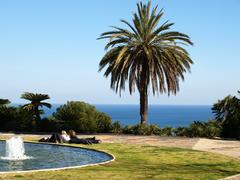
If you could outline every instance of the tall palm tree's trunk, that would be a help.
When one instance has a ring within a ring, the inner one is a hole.
[[[143,59],[142,58],[143,62],[142,68],[141,72],[140,77],[140,85],[139,89],[140,95],[140,115],[141,119],[140,122],[141,124],[145,124],[147,123],[148,115],[148,97],[147,86],[148,82],[147,84],[148,79],[147,72],[147,62]]]
[[[142,89],[140,92],[140,110],[141,124],[145,124],[147,123],[148,115],[148,97],[147,90],[145,87],[143,91]]]

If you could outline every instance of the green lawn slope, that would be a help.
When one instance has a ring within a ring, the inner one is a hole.
[[[78,145],[74,145],[72,146],[87,147],[100,150],[103,150],[112,154],[116,157],[115,161],[108,164],[74,169],[30,173],[20,174],[10,174],[0,175],[0,179],[16,179],[29,180],[36,179],[34,180],[47,179],[60,179],[58,180],[67,179],[111,179],[200,179],[204,180],[211,179],[218,179],[240,173],[240,161],[226,156],[210,153],[178,148],[173,148],[149,146],[137,145],[115,144],[104,143],[90,146]]]

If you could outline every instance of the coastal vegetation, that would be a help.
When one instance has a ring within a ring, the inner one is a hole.
[[[214,104],[212,109],[215,114],[216,120],[220,123],[222,128],[221,132],[221,136],[223,137],[230,138],[239,138],[240,140],[240,98],[239,98],[235,96],[228,95],[228,96]],[[240,95],[240,91],[238,91],[239,96]]]
[[[104,113],[99,111],[93,106],[89,104],[84,102],[74,101],[70,101],[63,105],[58,108],[50,117],[46,117],[42,118],[41,115],[44,115],[44,111],[41,107],[51,108],[51,104],[43,101],[51,98],[46,94],[25,93],[20,97],[30,101],[30,103],[18,106],[6,106],[7,102],[11,102],[5,98],[0,108],[0,131],[26,132],[58,132],[63,129],[68,130],[73,129],[80,133],[108,133],[112,132],[112,120],[110,116]]]
[[[104,113],[100,112],[93,106],[84,102],[72,101],[70,101],[65,104],[59,107],[55,113],[53,113],[53,118],[60,123],[60,129],[73,129],[81,133],[87,133],[106,132],[110,132],[112,127],[112,122],[111,117]]]
[[[209,120],[208,122],[202,122],[196,121],[192,123],[187,127],[178,127],[174,128],[169,126],[162,128],[156,125],[139,124],[135,125],[130,125],[124,126],[122,127],[118,121],[114,123],[112,132],[117,133],[140,135],[151,135],[168,136],[172,136],[193,137],[208,137],[206,138],[220,137],[221,133],[221,127],[219,123],[217,121],[213,120]],[[118,126],[115,125],[118,123]]]
[[[41,118],[33,123],[35,116],[33,112],[26,108],[27,105],[17,107],[8,105],[4,105],[0,106],[0,131],[37,132],[58,132],[64,129],[66,130],[73,129],[80,133],[106,133],[123,134],[146,135],[171,136],[198,137],[205,137],[212,138],[216,137],[240,139],[240,100],[237,96],[228,96],[213,105],[212,110],[216,118],[211,119],[207,122],[195,121],[186,127],[170,127],[170,126],[161,128],[157,125],[151,124],[122,125],[119,121],[112,121],[111,117],[105,113],[98,111],[94,106],[84,102],[76,101],[70,101],[60,107],[49,117]],[[39,112],[44,113],[40,108]],[[5,100],[5,102],[10,102],[9,100]]]
[[[1,132],[5,131],[18,131],[22,132],[24,131],[29,132],[33,131],[32,116],[28,111],[20,107],[4,106],[0,106],[0,130]]]
[[[212,138],[216,137],[240,139],[239,128],[240,130],[240,100],[238,97],[230,95],[214,104],[212,108],[215,118],[205,122],[195,121],[186,127],[166,127],[160,128],[159,126],[152,124],[123,125],[118,121],[113,122],[110,116],[105,113],[98,111],[94,106],[84,102],[76,101],[70,101],[60,107],[49,117],[45,117],[33,122],[36,116],[33,112],[26,108],[27,105],[15,107],[17,106],[4,105],[0,106],[0,131],[38,132],[58,132],[64,129],[66,130],[73,129],[80,133],[105,133],[124,134],[147,135],[172,136],[197,137],[205,137]],[[45,113],[41,109],[37,109],[42,113]],[[8,100],[3,100],[6,102],[11,102]],[[50,103],[47,107],[51,107]]]
[[[189,56],[187,50],[183,48],[183,45],[193,45],[188,35],[175,31],[170,31],[170,29],[174,23],[166,21],[160,25],[163,15],[163,10],[158,11],[157,6],[152,9],[150,0],[146,5],[141,2],[137,3],[137,12],[133,14],[132,23],[130,23],[124,20],[120,20],[129,28],[122,28],[113,26],[113,30],[102,33],[99,39],[107,39],[108,41],[105,47],[107,51],[99,63],[99,72],[106,68],[104,75],[107,77],[111,75],[111,88],[120,93],[121,96],[121,90],[125,90],[126,84],[127,80],[130,94],[132,94],[136,87],[140,95],[140,123],[143,124],[147,123],[148,115],[148,95],[151,88],[153,95],[161,93],[173,94],[175,95],[179,89],[179,84],[180,80],[184,80],[184,73],[190,70],[190,67],[193,62]]]

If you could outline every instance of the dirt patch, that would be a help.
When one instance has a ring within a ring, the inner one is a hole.
[[[201,138],[203,139],[199,139],[199,141],[194,145],[192,149],[204,151],[218,153],[233,157],[238,158],[240,158],[240,141],[221,140],[219,140],[205,139]]]

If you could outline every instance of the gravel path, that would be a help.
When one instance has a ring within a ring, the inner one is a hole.
[[[240,159],[240,141],[221,140],[203,139],[199,139],[197,143],[191,148],[197,150],[198,150],[211,152],[218,153],[233,157],[238,158]]]

